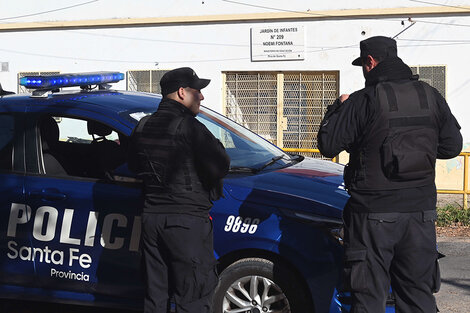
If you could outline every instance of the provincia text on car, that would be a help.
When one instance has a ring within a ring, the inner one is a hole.
[[[141,182],[128,170],[126,162],[129,137],[140,118],[156,111],[162,96],[154,94],[112,90],[109,84],[124,79],[124,73],[93,73],[22,77],[20,84],[34,90],[31,94],[0,96],[0,298],[22,298],[35,300],[136,309],[142,309],[143,285],[141,278],[139,245],[141,233]],[[213,210],[215,255],[219,262],[220,279],[214,298],[214,313],[245,312],[348,312],[350,300],[347,293],[340,292],[342,253],[340,233],[342,209],[348,198],[342,179],[343,166],[331,162],[288,154],[247,129],[211,110],[203,107],[197,118],[223,143],[231,159],[231,171],[224,181],[224,198],[214,203]]]

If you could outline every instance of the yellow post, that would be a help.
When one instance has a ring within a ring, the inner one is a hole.
[[[466,153],[464,155],[464,186],[463,201],[463,205],[464,209],[468,209],[468,191],[469,193],[468,186],[468,178],[469,168],[468,159],[469,155],[470,154]]]

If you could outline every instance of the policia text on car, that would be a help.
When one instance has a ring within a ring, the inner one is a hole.
[[[352,313],[383,313],[390,284],[396,301],[396,311],[403,313],[424,313],[437,312],[433,292],[438,292],[440,281],[437,259],[435,227],[436,211],[435,158],[448,159],[458,155],[462,147],[460,127],[445,101],[437,90],[413,76],[409,67],[398,58],[395,40],[377,35],[360,42],[361,54],[352,64],[362,66],[365,79],[365,88],[350,95],[343,95],[328,108],[318,134],[320,151],[327,157],[333,157],[343,150],[350,152],[350,161],[344,172],[345,184],[351,196],[343,212],[345,227],[345,287],[350,289],[353,297]]]

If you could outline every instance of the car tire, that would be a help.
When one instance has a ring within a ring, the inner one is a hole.
[[[272,312],[295,313],[302,313],[313,312],[312,305],[306,289],[300,278],[284,264],[275,263],[269,260],[258,258],[246,258],[238,261],[225,268],[221,274],[214,296],[214,313],[245,312],[241,309],[246,309],[246,312],[257,313]]]

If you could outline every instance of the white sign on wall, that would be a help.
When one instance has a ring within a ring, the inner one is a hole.
[[[305,46],[304,27],[293,24],[289,26],[269,27],[255,27],[251,28],[251,57],[252,61],[267,61],[290,60],[304,60]]]

